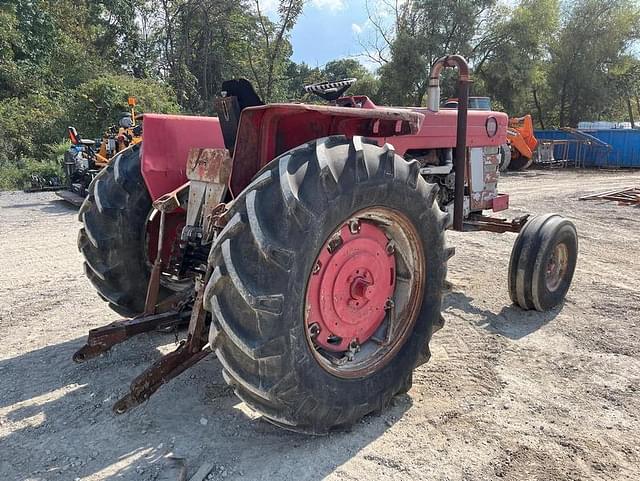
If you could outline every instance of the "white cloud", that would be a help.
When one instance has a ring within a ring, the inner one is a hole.
[[[274,14],[277,12],[278,8],[278,0],[260,0],[259,4],[261,9],[262,13],[267,15]]]
[[[353,33],[358,34],[362,33],[363,29],[361,26],[355,23],[352,23],[351,28],[353,32]]]
[[[345,9],[345,4],[344,0],[312,0],[311,2],[314,7],[321,10],[327,10],[331,12],[336,12]]]

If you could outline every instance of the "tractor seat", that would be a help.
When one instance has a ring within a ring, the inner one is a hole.
[[[89,139],[82,139],[75,128],[69,125],[68,132],[69,138],[74,145],[82,145],[87,147],[91,147],[95,145],[96,141]]]

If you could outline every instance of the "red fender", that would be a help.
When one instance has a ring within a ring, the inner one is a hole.
[[[186,167],[189,151],[193,148],[224,148],[224,142],[218,118],[212,117],[154,114],[144,114],[144,122],[141,169],[146,186],[153,200],[176,189],[187,181],[186,174]]]

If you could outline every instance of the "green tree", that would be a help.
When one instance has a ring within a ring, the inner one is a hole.
[[[140,113],[148,112],[161,113],[177,113],[179,110],[174,93],[170,87],[149,79],[137,79],[133,77],[124,75],[104,75],[81,85],[73,94],[68,105],[66,119],[70,125],[74,125],[82,135],[89,138],[101,135],[106,128],[119,120],[124,112],[130,111],[127,102],[128,96],[135,96],[138,104],[136,110]]]
[[[11,98],[0,101],[0,166],[18,162],[26,158],[39,159],[47,158],[50,152],[48,145],[56,143],[62,139],[65,134],[60,120],[64,113],[63,107],[56,101],[49,98],[45,95],[35,93],[22,98]]]
[[[533,97],[538,95],[534,88],[541,89],[534,84],[539,78],[545,53],[549,45],[549,40],[557,30],[559,19],[559,0],[523,0],[510,10],[505,10],[501,18],[492,25],[491,32],[481,49],[483,52],[482,57],[474,59],[474,76],[482,81],[485,93],[503,106],[509,114],[520,116],[528,112],[535,101]]]
[[[370,72],[358,60],[350,58],[345,58],[331,61],[326,64],[323,70],[324,80],[338,80],[348,78],[356,78],[357,82],[351,87],[350,92],[361,95],[365,95],[371,98],[374,102],[378,100],[380,84],[379,80]]]
[[[311,67],[304,62],[296,63],[289,60],[284,75],[286,79],[286,93],[285,100],[309,102],[315,101],[317,97],[304,93],[304,86],[323,81],[324,77],[322,70],[316,67]]]
[[[408,0],[402,3],[397,2],[390,13],[395,22],[391,29],[383,24],[377,14],[370,14],[369,19],[374,26],[378,37],[383,39],[383,45],[375,48],[382,65],[379,71],[383,95],[387,102],[402,105],[421,105],[428,86],[428,71],[430,66],[437,58],[449,53],[458,53],[470,58],[481,55],[478,49],[482,49],[491,33],[489,27],[494,16],[495,0],[460,0],[444,2],[440,0]]]
[[[188,112],[212,113],[212,98],[219,92],[222,81],[231,75],[231,68],[243,31],[247,26],[247,20],[242,12],[248,7],[247,3],[230,0],[153,0],[155,8],[160,14],[160,19],[154,27],[153,37],[160,50],[162,71],[166,72],[167,80],[175,90],[181,107]]]
[[[550,50],[550,65],[548,78],[550,93],[557,106],[557,122],[559,126],[576,126],[580,120],[599,119],[609,110],[614,98],[620,94],[609,80],[609,71],[622,61],[634,42],[638,40],[640,33],[640,9],[637,1],[615,0],[604,2],[597,0],[576,0],[565,13],[565,21],[556,39],[552,44]]]
[[[255,9],[257,24],[257,29],[248,33],[246,40],[246,64],[252,80],[260,96],[266,101],[283,100],[286,96],[286,83],[283,78],[287,67],[287,61],[293,52],[288,39],[292,29],[302,12],[305,0],[278,0],[277,17],[274,22],[265,14],[259,0],[255,0]]]
[[[618,101],[612,103],[610,111],[608,114],[611,118],[620,117],[619,112],[626,110],[628,120],[634,127],[637,123],[638,118],[634,114],[634,102],[638,110],[638,115],[640,115],[640,60],[634,57],[628,55],[622,58],[618,63],[609,70],[609,81],[614,95]]]

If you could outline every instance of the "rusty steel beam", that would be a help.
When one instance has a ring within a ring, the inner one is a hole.
[[[129,393],[115,403],[112,410],[117,414],[122,414],[134,407],[144,402],[164,384],[168,382],[204,358],[212,352],[210,348],[201,349],[200,351],[190,352],[188,341],[182,341],[176,350],[163,356],[140,375],[133,380],[131,384]]]
[[[530,216],[529,214],[510,220],[485,216],[478,214],[472,214],[464,223],[464,231],[486,231],[498,233],[510,232],[519,233],[527,222]]]
[[[86,344],[73,355],[73,361],[80,363],[106,352],[115,345],[121,343],[134,336],[142,333],[151,331],[180,325],[189,317],[190,311],[170,311],[159,314],[152,315],[117,321],[102,327],[90,330]]]
[[[196,281],[196,287],[197,294],[190,317],[187,339],[182,341],[176,350],[162,357],[140,375],[133,380],[128,393],[114,404],[113,409],[116,414],[121,414],[149,399],[161,386],[177,376],[185,370],[204,358],[213,351],[212,346],[207,346],[206,323],[206,312],[203,305],[204,288],[211,273],[210,268],[203,280],[200,276]]]
[[[620,189],[582,196],[578,200],[603,200],[616,201],[620,204],[625,205],[640,205],[640,189],[634,187],[632,188]]]

